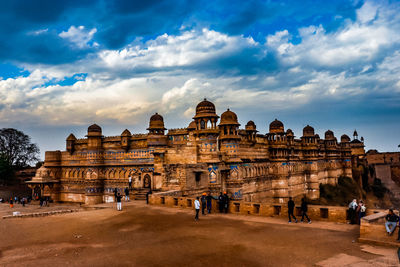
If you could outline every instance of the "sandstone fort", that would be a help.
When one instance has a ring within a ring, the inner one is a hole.
[[[363,139],[359,140],[355,130],[352,141],[345,133],[338,140],[332,131],[327,130],[323,139],[314,132],[314,128],[308,125],[303,130],[301,138],[296,138],[293,131],[285,128],[282,122],[276,119],[269,124],[269,133],[258,133],[255,123],[251,120],[241,129],[236,113],[228,109],[218,117],[214,103],[205,99],[197,105],[193,120],[186,128],[166,130],[163,117],[157,113],[151,116],[147,134],[133,134],[127,129],[122,132],[120,136],[103,136],[101,127],[95,124],[89,127],[86,138],[78,139],[71,133],[66,140],[66,151],[46,151],[44,164],[37,172],[30,185],[35,192],[50,196],[54,201],[75,202],[90,204],[114,201],[114,191],[116,187],[121,191],[128,186],[128,177],[132,178],[133,190],[138,193],[149,190],[163,192],[169,191],[182,196],[195,196],[207,191],[216,194],[225,190],[232,199],[274,203],[285,203],[289,196],[296,197],[306,196],[310,199],[319,198],[319,184],[336,184],[339,177],[344,176],[352,177],[352,166],[365,155]]]

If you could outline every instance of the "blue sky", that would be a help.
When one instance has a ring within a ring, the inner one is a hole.
[[[71,131],[79,138],[84,136],[89,125],[95,122],[102,126],[105,135],[119,135],[126,127],[133,133],[145,132],[150,117],[155,111],[163,115],[167,128],[186,127],[193,117],[196,104],[206,97],[216,104],[218,114],[229,108],[237,113],[241,124],[254,120],[260,133],[266,133],[270,122],[278,118],[299,137],[304,126],[311,124],[321,136],[328,129],[333,130],[338,138],[343,134],[351,135],[355,128],[364,139],[367,149],[375,148],[381,151],[396,151],[400,140],[400,1],[133,1],[97,1],[87,0],[55,1],[47,0],[29,1],[0,1],[0,127],[17,127],[32,136],[33,141],[39,144],[43,156],[45,150],[65,150],[65,139]]]

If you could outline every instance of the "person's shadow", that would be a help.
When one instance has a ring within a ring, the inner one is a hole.
[[[399,262],[400,264],[400,246],[397,251]]]

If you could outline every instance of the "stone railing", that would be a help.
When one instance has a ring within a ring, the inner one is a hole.
[[[286,204],[260,203],[230,200],[229,205],[228,212],[233,214],[246,215],[253,215],[271,217],[277,217],[288,218],[288,210]],[[325,221],[346,223],[347,219],[347,214],[348,208],[340,206],[330,206],[308,205],[308,215],[311,220]],[[163,195],[159,194],[152,194],[149,200],[149,203],[155,205],[160,205],[168,207],[194,208],[194,202],[195,198],[176,195],[175,196],[166,194]],[[296,206],[294,213],[298,220],[300,221],[301,217],[301,211],[300,206]],[[212,212],[219,212],[218,207],[218,202],[214,199],[212,202]],[[377,212],[377,210],[368,210],[369,213]]]
[[[394,233],[390,236],[386,233],[385,222],[386,222],[385,217],[388,213],[388,211],[380,211],[380,212],[361,218],[360,231],[360,235],[359,242],[381,245],[400,246],[400,242],[397,242],[398,234],[399,229],[396,229]]]

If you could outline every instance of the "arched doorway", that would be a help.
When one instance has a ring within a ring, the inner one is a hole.
[[[143,187],[146,188],[151,188],[151,178],[149,174],[146,174],[143,179]]]

